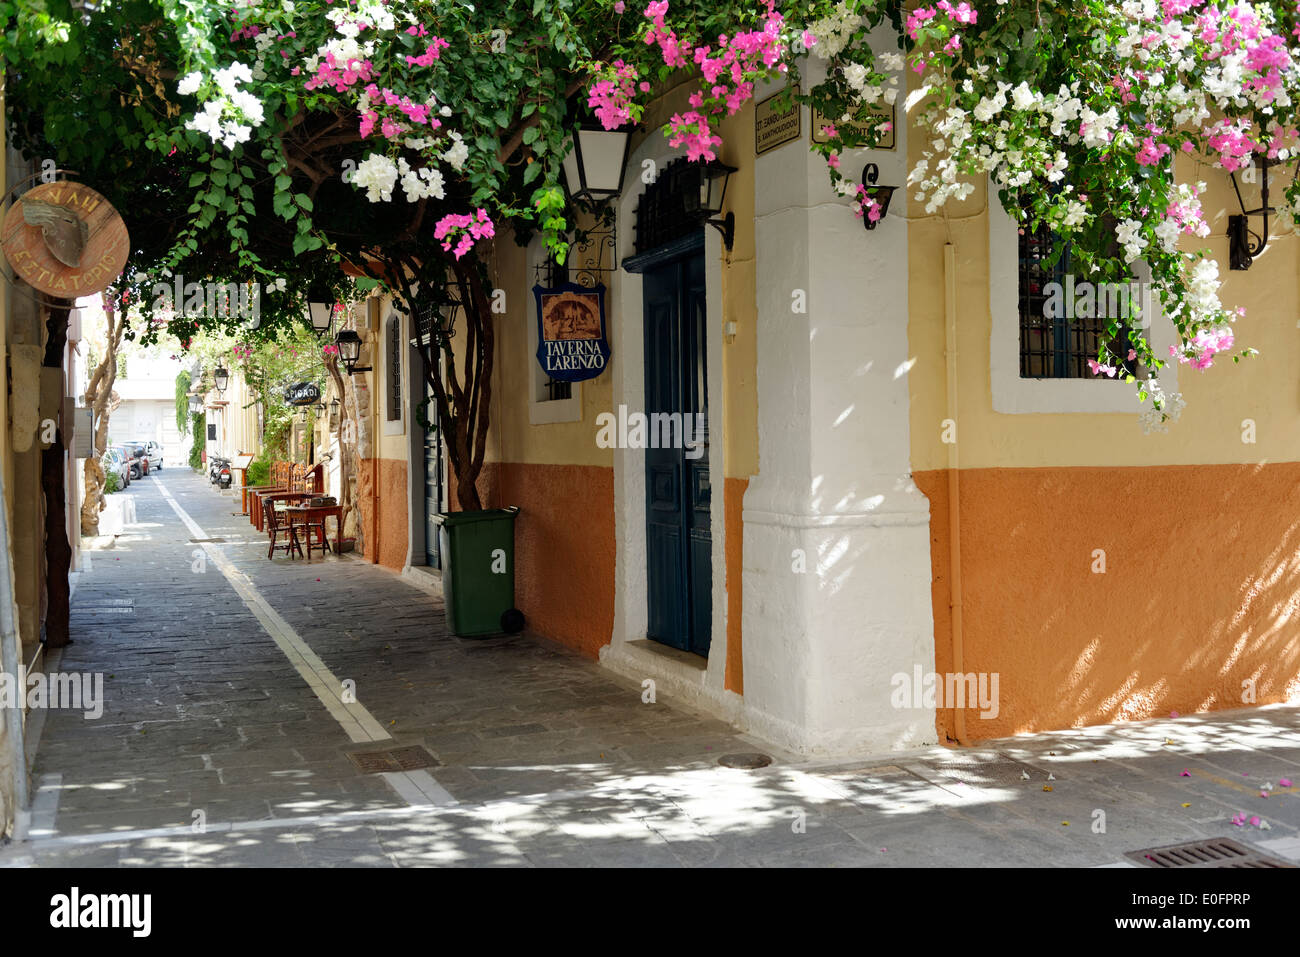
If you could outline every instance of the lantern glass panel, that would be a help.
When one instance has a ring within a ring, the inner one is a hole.
[[[575,130],[573,147],[563,160],[563,167],[570,194],[574,196],[610,197],[621,191],[626,152],[630,130],[583,129]]]
[[[308,303],[310,320],[313,330],[318,334],[328,331],[333,316],[333,302],[313,299]]]

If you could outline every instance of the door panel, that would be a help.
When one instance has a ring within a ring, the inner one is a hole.
[[[673,647],[707,656],[711,640],[712,568],[707,403],[704,260],[697,255],[646,271],[643,276],[645,336],[645,414],[665,413],[679,416],[683,429],[671,431],[677,448],[646,448],[648,637]],[[689,432],[694,448],[682,447]]]

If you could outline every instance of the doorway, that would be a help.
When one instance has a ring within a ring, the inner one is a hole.
[[[712,546],[707,373],[706,273],[704,255],[697,251],[646,270],[643,277],[645,405],[648,427],[646,450],[647,638],[707,658],[712,638]]]

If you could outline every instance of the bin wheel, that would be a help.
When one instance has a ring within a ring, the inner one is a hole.
[[[524,627],[525,621],[523,613],[515,608],[511,608],[502,613],[500,622],[502,631],[508,634],[516,634],[522,631]]]

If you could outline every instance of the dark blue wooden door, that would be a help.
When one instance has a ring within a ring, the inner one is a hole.
[[[645,411],[650,422],[647,438],[655,427],[657,413],[673,415],[681,427],[660,425],[657,431],[674,439],[668,447],[646,448],[647,520],[648,638],[707,657],[711,638],[712,553],[707,412],[705,274],[703,256],[693,255],[646,271],[643,275],[645,346]]]

